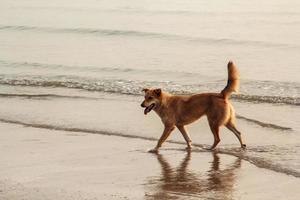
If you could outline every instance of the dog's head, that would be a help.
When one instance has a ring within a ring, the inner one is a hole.
[[[143,89],[143,91],[145,94],[144,98],[145,98],[141,105],[141,107],[145,108],[144,113],[145,115],[151,111],[153,109],[155,109],[159,107],[160,105],[162,93],[161,89]]]

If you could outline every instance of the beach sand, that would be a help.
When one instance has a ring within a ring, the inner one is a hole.
[[[298,178],[258,167],[238,157],[216,152],[212,152],[196,149],[189,153],[185,151],[183,145],[167,143],[158,155],[146,152],[156,143],[149,140],[134,138],[129,139],[124,137],[95,134],[89,134],[82,132],[61,131],[30,127],[14,124],[0,123],[0,199],[13,200],[82,199],[224,199],[299,199],[298,192],[300,180]]]

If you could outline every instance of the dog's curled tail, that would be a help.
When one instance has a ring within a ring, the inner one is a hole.
[[[240,80],[240,76],[236,66],[235,65],[232,61],[229,61],[228,66],[227,64],[228,70],[228,79],[226,87],[221,91],[222,96],[223,94],[224,99],[228,99],[233,92],[238,92],[239,90]]]

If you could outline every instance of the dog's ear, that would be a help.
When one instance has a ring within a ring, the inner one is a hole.
[[[145,93],[149,91],[149,89],[147,88],[142,89],[142,92],[146,92]]]
[[[162,89],[155,89],[154,92],[158,97],[160,96],[162,91],[160,90]]]

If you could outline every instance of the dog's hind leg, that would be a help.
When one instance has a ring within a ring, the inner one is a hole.
[[[214,137],[214,141],[213,145],[208,149],[213,150],[215,148],[220,141],[219,132],[219,126],[212,123],[209,123],[209,125]]]
[[[192,145],[192,142],[189,135],[184,126],[177,125],[177,127],[183,136],[187,144],[187,149],[191,149],[192,148],[191,143]]]
[[[211,150],[213,149],[219,144],[220,140],[219,130],[219,126],[218,125],[214,125],[210,123],[209,125],[210,129],[214,136],[214,141],[213,145],[208,149],[212,149]]]
[[[235,126],[232,122],[228,122],[226,125],[226,126],[229,130],[233,132],[238,139],[242,148],[245,148],[246,146],[247,145],[243,143],[241,135],[241,132],[238,131]]]

